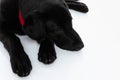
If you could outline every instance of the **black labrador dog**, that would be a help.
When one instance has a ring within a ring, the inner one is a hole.
[[[46,64],[48,64],[53,63],[56,58],[56,53],[54,48],[54,44],[63,49],[74,51],[77,51],[84,47],[84,45],[81,39],[74,29],[72,27],[72,18],[70,13],[68,9],[73,9],[84,13],[88,12],[88,8],[87,7],[84,3],[78,2],[76,1],[78,0],[1,0],[0,3],[0,40],[3,44],[4,46],[7,50],[10,56],[10,60],[13,72],[17,74],[22,77],[25,76],[29,75],[30,72],[32,68],[31,63],[29,58],[25,52],[19,38],[14,34],[27,35],[30,37],[30,38],[35,40],[40,44],[41,44],[38,55],[38,60]],[[20,11],[22,16],[22,18],[24,19],[24,23],[25,24],[21,25],[18,15]]]

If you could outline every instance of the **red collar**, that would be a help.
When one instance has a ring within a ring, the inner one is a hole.
[[[18,16],[19,16],[20,24],[23,26],[25,22],[23,16],[22,18],[22,14],[20,10]]]

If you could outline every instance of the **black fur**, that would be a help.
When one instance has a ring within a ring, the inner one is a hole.
[[[75,10],[82,12],[87,12],[88,10],[87,6],[84,4],[80,2],[77,2],[77,0],[32,0],[1,0],[0,5],[0,40],[4,45],[10,56],[10,60],[13,72],[17,74],[22,77],[25,76],[29,75],[30,72],[32,68],[29,58],[25,52],[19,39],[15,34],[26,35],[35,40],[40,44],[41,44],[38,55],[38,60],[46,64],[49,64],[53,62],[56,58],[56,54],[55,50],[54,45],[55,44],[59,47],[63,49],[74,51],[77,51],[84,47],[84,45],[81,39],[74,29],[72,27],[72,18],[70,13],[68,9],[68,7]],[[25,23],[22,27],[21,25],[18,16],[20,10],[25,21]]]

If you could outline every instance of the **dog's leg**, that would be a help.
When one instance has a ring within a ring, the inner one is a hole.
[[[51,40],[47,38],[46,39],[42,41],[40,47],[38,55],[38,59],[39,61],[44,63],[45,64],[49,64],[54,62],[56,58],[56,52],[54,46],[54,42]],[[38,40],[38,42],[39,42],[39,41]]]
[[[73,0],[66,0],[66,2],[69,8],[77,11],[85,13],[89,11],[88,7],[86,6],[87,5],[81,2],[77,2]]]
[[[18,18],[18,0],[1,0],[0,7],[0,41],[1,41],[8,52],[10,57],[10,60],[13,72],[17,74],[22,77],[25,76],[29,75],[30,72],[32,68],[31,63],[29,59],[29,58],[25,52],[21,43],[19,39],[15,34],[16,29],[17,30],[16,26],[17,27],[19,26],[18,21],[19,23]]]
[[[17,74],[22,77],[25,76],[29,75],[30,72],[32,68],[31,63],[28,56],[27,55],[24,50],[21,43],[20,42],[19,38],[13,34],[12,33],[8,33],[4,30],[0,28],[0,42],[1,40],[4,46],[7,50],[9,54],[10,58],[10,60],[13,72]]]

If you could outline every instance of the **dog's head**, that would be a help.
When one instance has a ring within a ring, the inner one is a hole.
[[[23,13],[25,24],[24,22],[23,28],[24,32],[30,37],[33,39],[41,41],[42,40],[47,37],[49,37],[49,30],[55,30],[55,29],[57,30],[56,26],[59,26],[59,28],[61,27],[63,28],[66,24],[67,22],[67,25],[69,21],[71,25],[71,16],[69,12],[67,7],[63,6],[65,7],[54,6],[50,7],[52,6],[43,6],[43,9],[42,7],[38,8],[36,8],[36,9],[24,14]]]

